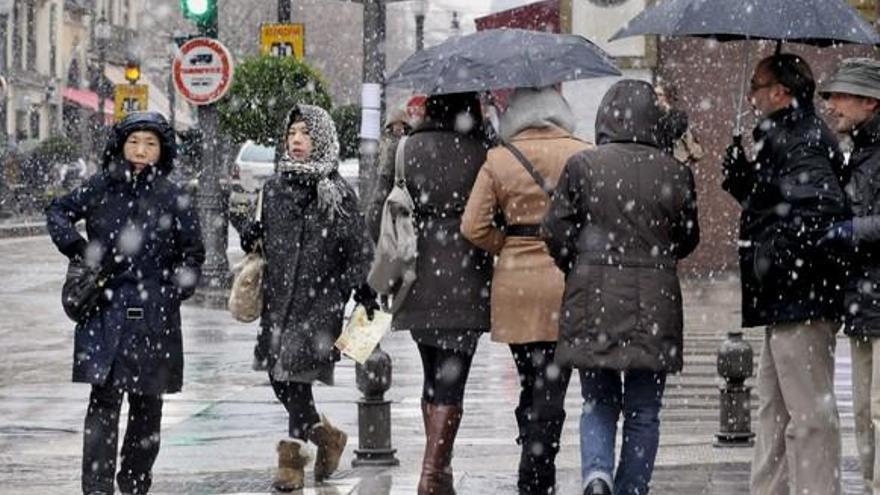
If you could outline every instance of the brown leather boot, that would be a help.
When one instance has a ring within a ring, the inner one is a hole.
[[[462,417],[463,410],[461,406],[456,406],[433,404],[426,404],[426,444],[421,475],[417,491],[418,495],[454,495],[453,476],[451,464],[453,446]]]
[[[272,485],[275,490],[283,492],[289,492],[304,488],[304,469],[310,460],[305,442],[297,439],[286,439],[279,441],[277,446],[278,458],[278,469]]]
[[[333,426],[324,415],[322,421],[314,425],[309,432],[309,438],[313,443],[317,445],[317,451],[314,471],[314,475],[317,482],[321,482],[331,475],[338,468],[342,453],[347,442],[347,435],[342,431]]]

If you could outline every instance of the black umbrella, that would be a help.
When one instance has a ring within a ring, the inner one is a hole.
[[[388,85],[406,88],[425,94],[443,94],[520,87],[544,87],[565,81],[621,75],[607,54],[587,39],[576,35],[549,33],[516,29],[500,29],[477,32],[466,36],[452,38],[436,46],[417,52],[404,61],[401,65],[387,80]]]
[[[795,42],[819,46],[826,46],[838,43],[850,43],[872,45],[880,44],[880,35],[855,9],[843,0],[666,0],[642,11],[613,36],[611,40],[640,35],[710,37],[722,41],[759,39]],[[736,133],[741,132],[741,108],[745,93],[745,82],[748,75],[745,70],[737,114]],[[747,52],[746,63],[748,67],[750,52]]]

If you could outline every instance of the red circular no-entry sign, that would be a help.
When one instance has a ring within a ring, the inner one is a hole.
[[[231,54],[223,44],[214,39],[201,37],[188,40],[180,49],[173,62],[172,71],[175,86],[179,94],[190,103],[194,105],[207,105],[215,102],[222,98],[228,90],[231,84],[234,70],[234,66]]]

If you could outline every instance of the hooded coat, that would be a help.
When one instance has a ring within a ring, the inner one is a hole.
[[[559,314],[564,286],[563,275],[550,257],[544,242],[538,235],[507,235],[495,225],[496,214],[500,209],[508,226],[518,225],[537,227],[549,209],[550,199],[515,156],[502,145],[489,151],[486,162],[481,168],[466,206],[461,225],[462,234],[477,246],[498,257],[494,270],[491,293],[491,310],[492,340],[505,343],[556,342],[558,334]],[[501,136],[519,149],[541,175],[550,189],[555,186],[568,159],[588,146],[570,134],[575,128],[574,116],[562,96],[553,87],[540,90],[518,89],[501,119]]]
[[[816,244],[832,225],[849,217],[850,211],[841,184],[846,182],[843,158],[836,139],[810,103],[784,108],[765,118],[754,130],[753,137],[758,149],[755,161],[742,173],[729,175],[722,185],[741,205],[739,254],[742,290],[742,319],[744,328],[818,319],[840,320],[843,309],[843,291],[845,272],[841,260]]]
[[[333,368],[340,355],[334,344],[342,329],[345,306],[355,288],[365,282],[373,251],[353,188],[337,173],[339,146],[335,126],[328,113],[319,107],[298,104],[287,117],[285,132],[296,121],[305,121],[313,145],[310,162],[323,172],[320,179],[279,171],[264,184],[261,220],[262,229],[245,228],[244,232],[261,232],[260,238],[243,235],[242,242],[245,251],[252,251],[260,239],[264,258],[262,327],[271,330],[269,372],[273,379],[280,381],[311,381],[317,378],[330,383]],[[321,189],[341,193],[337,211],[324,207],[318,199]]]
[[[97,308],[76,325],[74,340],[73,381],[102,385],[109,384],[135,394],[156,395],[180,391],[183,380],[183,355],[179,304],[194,292],[205,257],[197,215],[191,197],[166,177],[173,167],[176,149],[174,132],[161,115],[153,112],[133,113],[114,126],[104,151],[101,170],[75,191],[52,202],[46,212],[49,232],[58,249],[69,256],[84,256],[88,263],[102,266],[111,274]],[[123,155],[123,144],[134,131],[152,131],[160,137],[160,161],[135,175]],[[89,248],[82,250],[86,242],[76,230],[75,223],[84,219]]]
[[[471,108],[471,114],[466,111],[475,100],[456,95],[430,96],[426,105],[426,120],[415,129],[406,142],[405,157],[405,171],[408,189],[416,204],[415,213],[418,255],[415,281],[402,306],[393,316],[393,329],[413,331],[415,336],[449,330],[473,330],[485,332],[489,329],[489,301],[493,262],[488,254],[471,243],[460,234],[461,217],[479,169],[486,159],[487,145],[481,134],[482,130],[478,112]],[[394,164],[392,159],[381,172],[372,197],[374,203],[384,202],[393,184]],[[381,208],[372,208],[369,222],[371,233],[377,239],[381,220]],[[463,120],[473,127],[465,131],[458,126]]]
[[[873,118],[859,126],[852,134],[854,147],[847,166],[851,173],[851,178],[845,189],[849,197],[853,213],[854,233],[857,243],[855,253],[851,254],[851,267],[847,281],[845,296],[845,316],[846,320],[845,333],[854,337],[875,338],[880,337],[880,253],[878,249],[880,241],[880,175],[880,114],[875,114]]]
[[[551,255],[566,275],[556,359],[562,365],[580,368],[601,368],[617,370],[639,369],[668,372],[679,372],[683,365],[683,314],[677,262],[692,252],[700,241],[694,180],[691,170],[663,151],[658,140],[661,113],[651,84],[626,79],[614,85],[602,100],[596,124],[597,149],[580,152],[569,160],[559,181],[550,210],[543,223],[545,239]]]

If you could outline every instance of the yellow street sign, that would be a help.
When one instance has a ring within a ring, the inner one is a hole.
[[[303,60],[304,56],[304,24],[296,23],[298,24],[263,24],[261,27],[261,54],[284,57],[293,56],[299,61]]]
[[[148,85],[126,84],[120,84],[115,86],[114,95],[114,116],[117,121],[122,119],[129,113],[140,111],[147,111],[148,107]]]

